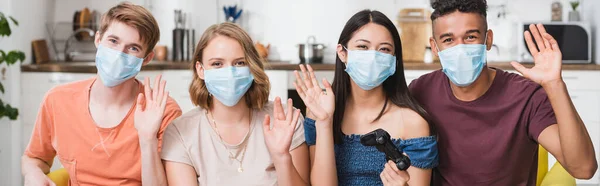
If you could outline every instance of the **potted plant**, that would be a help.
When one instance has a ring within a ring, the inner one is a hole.
[[[580,4],[580,2],[578,1],[571,1],[570,4],[572,8],[572,10],[573,11],[569,12],[569,21],[580,21],[580,15],[577,9]]]
[[[12,50],[7,52],[1,49],[0,50],[0,64],[4,63],[8,66],[10,65],[14,65],[17,61],[22,62],[25,58],[25,54],[21,51],[16,50]],[[10,16],[6,16],[0,11],[0,38],[8,37],[11,35],[11,31],[10,22],[16,26],[18,26],[18,22],[14,18]],[[1,98],[0,101],[0,119],[7,116],[11,120],[16,120],[18,115],[18,109],[13,107],[9,104],[5,104]],[[0,81],[0,92],[4,94],[5,90],[4,87]]]

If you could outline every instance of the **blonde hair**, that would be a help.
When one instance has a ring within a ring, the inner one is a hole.
[[[127,2],[123,2],[112,8],[102,16],[99,33],[100,33],[101,38],[110,25],[115,21],[121,22],[129,26],[133,27],[139,32],[139,36],[142,42],[145,46],[145,55],[149,54],[154,48],[160,37],[160,30],[158,24],[155,19],[152,15],[148,10],[141,6],[132,4]]]
[[[206,30],[201,37],[198,43],[195,51],[191,69],[193,72],[193,80],[190,86],[189,91],[192,103],[205,109],[209,109],[212,105],[212,100],[204,82],[198,75],[195,63],[198,62],[202,63],[203,51],[207,46],[210,41],[218,36],[223,36],[237,40],[241,45],[245,55],[245,60],[248,65],[251,72],[254,77],[254,80],[251,86],[244,96],[244,98],[249,108],[253,108],[262,109],[267,102],[270,90],[270,83],[268,77],[264,71],[264,59],[260,57],[250,37],[242,28],[235,24],[227,22],[213,25]]]

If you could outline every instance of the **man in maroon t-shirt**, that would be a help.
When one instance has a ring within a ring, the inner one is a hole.
[[[536,182],[538,143],[553,154],[572,176],[582,179],[590,179],[596,171],[597,164],[592,143],[583,122],[574,108],[561,75],[562,56],[557,43],[545,30],[542,25],[530,25],[530,32],[525,32],[525,36],[530,52],[534,55],[535,67],[528,69],[515,62],[511,64],[522,76],[486,66],[485,52],[491,48],[493,40],[493,32],[487,28],[486,15],[487,6],[485,0],[443,0],[433,4],[434,11],[431,16],[433,27],[433,36],[429,41],[435,55],[440,57],[442,69],[423,76],[411,83],[410,88],[412,94],[431,115],[439,136],[439,166],[434,172],[433,185],[503,185],[520,185],[535,186]]]

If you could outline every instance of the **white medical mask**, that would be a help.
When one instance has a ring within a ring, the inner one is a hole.
[[[460,87],[470,86],[480,75],[486,63],[487,35],[486,33],[484,44],[460,44],[444,50],[440,52],[436,42],[436,46],[438,49],[438,53],[442,66],[442,70],[450,80],[456,85]]]
[[[366,90],[370,90],[380,85],[389,77],[395,73],[396,67],[396,57],[392,55],[383,53],[373,50],[350,50],[346,49],[348,54],[346,66],[345,70],[352,79],[361,89]]]
[[[207,88],[210,94],[211,94],[218,100],[225,105],[231,107],[237,104],[241,98],[242,98],[252,85],[254,78],[250,71],[249,67],[236,67],[230,66],[216,69],[204,70],[204,80]]]
[[[140,72],[143,63],[143,59],[135,56],[131,55],[100,45],[98,45],[96,56],[96,62],[95,62],[98,72],[99,77],[105,86],[110,87],[114,87],[135,76]]]

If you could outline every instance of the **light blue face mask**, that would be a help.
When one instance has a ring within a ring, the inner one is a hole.
[[[252,85],[254,78],[250,71],[249,67],[234,67],[230,66],[216,69],[204,70],[204,80],[207,88],[210,94],[211,94],[218,100],[225,105],[231,107],[237,104],[239,101]]]
[[[460,87],[470,86],[480,75],[486,63],[486,51],[487,45],[485,44],[487,40],[487,35],[484,44],[460,44],[444,50],[439,52],[438,53],[442,66],[442,70],[451,81],[456,85]]]
[[[95,62],[98,72],[100,78],[104,85],[108,87],[112,87],[116,86],[133,77],[138,74],[140,70],[143,63],[143,59],[106,47],[98,45],[96,56],[96,62]]]
[[[396,67],[396,57],[392,55],[383,53],[373,50],[350,50],[346,49],[348,52],[348,56],[345,70],[352,79],[361,89],[366,90],[370,90],[380,85],[389,77],[395,73]]]

